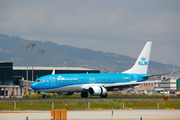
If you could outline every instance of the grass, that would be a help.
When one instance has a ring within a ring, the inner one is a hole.
[[[123,107],[123,102],[125,108],[142,109],[159,109],[170,108],[174,108],[174,103],[176,109],[180,109],[180,101],[178,100],[171,100],[167,101],[161,100],[133,100],[129,99],[127,100],[123,99],[117,100],[94,100],[96,101],[88,100],[83,101],[81,100],[55,100],[51,99],[53,100],[32,101],[25,101],[19,100],[13,101],[9,101],[3,100],[5,101],[0,101],[0,110],[5,110],[14,109],[14,102],[16,102],[16,109],[27,110],[50,110],[52,107],[52,103],[54,103],[54,108],[64,108],[70,110],[84,110],[89,109],[88,107],[88,103],[90,103],[90,108],[99,108],[106,109],[106,103],[107,105],[107,109],[118,109]],[[159,108],[157,108],[157,104],[159,104]]]

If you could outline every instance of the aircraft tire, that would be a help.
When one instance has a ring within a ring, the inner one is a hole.
[[[67,96],[68,95],[71,95],[75,92],[68,92]]]
[[[105,95],[100,95],[101,98],[107,98],[107,94]]]
[[[87,98],[88,97],[88,93],[86,92],[82,92],[81,95],[82,98]]]
[[[46,98],[46,95],[43,95],[43,98]]]

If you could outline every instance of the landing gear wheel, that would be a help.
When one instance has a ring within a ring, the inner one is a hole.
[[[82,98],[87,98],[88,97],[88,93],[86,92],[82,92],[81,95]]]
[[[101,98],[107,98],[107,94],[103,95],[100,95]]]
[[[75,92],[68,92],[67,96],[68,95],[71,95]]]
[[[43,95],[43,98],[46,98],[46,95]]]

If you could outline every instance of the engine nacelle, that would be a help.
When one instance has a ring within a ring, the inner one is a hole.
[[[107,90],[103,87],[97,86],[93,86],[89,88],[88,93],[91,95],[106,95],[107,94]]]

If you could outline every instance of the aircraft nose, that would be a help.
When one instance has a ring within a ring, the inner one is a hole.
[[[30,87],[33,89],[37,89],[38,85],[37,87],[37,83],[32,83]]]

